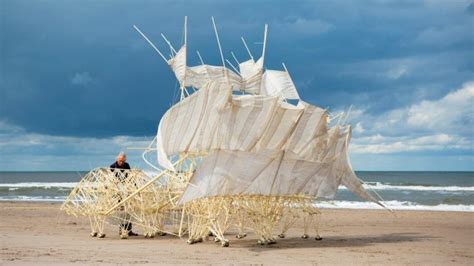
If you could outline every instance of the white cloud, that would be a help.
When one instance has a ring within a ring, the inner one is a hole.
[[[473,151],[474,123],[474,82],[468,82],[459,89],[449,93],[440,99],[431,101],[425,100],[407,107],[392,110],[382,114],[369,114],[360,109],[354,110],[352,117],[355,124],[353,142],[351,146],[351,151],[357,153],[389,153],[402,152],[456,150]]]
[[[71,80],[71,83],[74,85],[86,86],[93,82],[94,80],[91,75],[87,72],[83,72],[79,73],[75,73]]]
[[[439,151],[447,149],[469,150],[471,142],[465,138],[458,136],[452,136],[445,134],[436,134],[413,138],[409,137],[384,137],[380,135],[355,139],[354,143],[351,146],[351,151],[355,153],[368,153],[381,154],[403,152],[428,151]]]
[[[473,131],[474,117],[474,82],[467,83],[460,89],[447,95],[439,100],[435,101],[422,101],[421,103],[411,106],[407,111],[407,121],[409,125],[415,128],[423,128],[435,131],[440,129],[446,131],[463,131],[468,130]]]
[[[108,138],[92,138],[82,137],[54,136],[41,134],[29,133],[16,126],[10,125],[4,121],[0,121],[0,169],[5,170],[70,170],[72,169],[83,170],[99,167],[107,166],[112,162],[119,151],[124,151],[129,154],[128,158],[134,166],[146,167],[141,157],[142,150],[129,150],[128,147],[147,147],[152,138],[148,137],[119,136]]]

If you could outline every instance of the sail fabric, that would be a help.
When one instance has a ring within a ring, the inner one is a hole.
[[[254,149],[255,150],[267,149],[276,150],[282,150],[291,136],[300,118],[304,111],[304,107],[302,103],[296,106],[283,102],[279,102],[275,109],[272,116],[259,140]]]
[[[351,168],[348,157],[348,146],[350,139],[350,127],[328,127],[328,116],[325,110],[302,101],[295,106],[285,102],[280,97],[257,95],[232,95],[232,88],[228,83],[208,82],[199,90],[170,108],[161,119],[157,135],[157,154],[159,164],[166,169],[175,170],[170,158],[183,153],[202,153],[206,154],[190,181],[181,201],[184,202],[202,197],[245,194],[272,195],[295,195],[300,194],[315,197],[333,198],[340,184],[345,185],[352,191],[363,198],[378,202],[363,187]]]
[[[161,166],[174,171],[169,158],[182,152],[191,152],[210,151],[220,149],[244,151],[255,151],[268,148],[282,150],[288,145],[288,150],[296,152],[304,151],[304,147],[312,147],[314,138],[326,121],[324,110],[307,104],[296,106],[285,103],[278,97],[255,95],[249,95],[233,96],[231,88],[225,83],[210,82],[200,90],[181,101],[167,111],[160,122],[157,137],[157,149],[158,161]],[[296,137],[291,135],[296,132]]]
[[[187,97],[169,109],[162,118],[158,127],[157,140],[157,153],[158,163],[166,169],[175,170],[169,158],[173,155],[188,151],[205,151],[210,149],[215,133],[219,125],[220,119],[220,114],[228,102],[231,92],[229,89],[221,89],[224,84],[213,82],[207,84],[203,89],[198,91]]]
[[[297,155],[290,152],[280,151],[263,150],[256,153],[239,151],[218,150],[206,157],[196,171],[182,197],[179,203],[185,203],[192,200],[204,197],[231,195],[264,195],[268,196],[299,195],[310,195],[316,197],[333,197],[337,188],[329,189],[324,184],[333,180],[331,173],[332,163],[316,162],[301,160]]]
[[[258,94],[272,96],[280,96],[286,99],[300,99],[299,95],[293,82],[288,72],[275,70],[267,70],[263,73],[263,58],[259,58],[256,62],[252,59],[248,60],[239,64],[240,75],[224,66],[214,66],[205,64],[191,67],[187,66],[187,48],[184,44],[175,55],[168,62],[181,86],[199,89],[203,88],[208,82],[228,83],[232,87],[234,91],[240,91],[252,94]]]
[[[187,70],[186,61],[186,47],[187,46],[183,45],[173,58],[169,59],[167,63],[171,68],[175,74],[176,77],[180,84],[184,84],[183,83],[185,79]]]
[[[247,151],[263,148],[264,143],[283,146],[283,138],[290,134],[273,136],[279,125],[274,123],[269,127],[281,100],[276,97],[243,95],[239,96],[232,96],[232,90],[226,83],[211,82],[198,91],[187,97],[168,110],[162,118],[159,125],[157,136],[157,151],[158,161],[161,166],[171,170],[175,170],[170,160],[171,156],[184,152],[207,152],[220,149]],[[269,135],[264,142],[260,142],[267,133]],[[286,132],[290,131],[292,127],[287,127]],[[292,109],[289,105],[285,109]]]
[[[225,82],[236,88],[240,88],[242,85],[241,77],[239,75],[227,68],[222,66],[202,65],[192,67],[188,67],[186,62],[187,50],[184,44],[172,59],[168,60],[168,64],[169,64],[181,86],[188,87],[192,87],[199,89],[205,86],[205,84],[211,81],[224,83]]]
[[[187,67],[186,74],[186,79],[183,86],[189,87],[193,87],[197,89],[203,88],[207,82],[214,81],[212,82],[229,83],[236,90],[240,89],[242,85],[240,76],[231,70],[225,67],[221,66],[203,65],[198,65],[200,66]]]
[[[348,126],[344,128],[345,132],[339,136],[342,136],[339,138],[341,151],[340,150],[341,156],[338,157],[338,163],[343,166],[344,166],[345,170],[344,174],[341,179],[341,184],[347,187],[351,191],[363,199],[373,202],[379,205],[384,208],[388,208],[380,202],[381,198],[380,197],[376,198],[363,187],[363,183],[357,176],[354,171],[350,162],[348,150],[349,145],[352,134],[351,128],[352,127]]]
[[[284,71],[272,70],[266,70],[262,78],[262,85],[260,94],[264,95],[281,96],[287,99],[292,99],[299,100],[300,98],[295,86],[288,72]]]
[[[245,92],[255,94],[259,94],[261,86],[263,71],[263,58],[259,58],[256,62],[252,59],[246,61],[239,64],[240,75],[242,79],[242,88]]]
[[[325,136],[327,129],[327,115],[326,111],[316,106],[311,105],[302,101],[297,106],[302,106],[304,111],[287,142],[285,149],[301,155],[303,159],[311,160],[318,159],[313,157],[318,156],[320,152],[324,150],[324,148],[321,142],[322,137],[324,143],[326,141]]]
[[[272,150],[265,149],[257,152],[251,152],[220,150],[215,151],[204,159],[190,181],[189,185],[180,199],[180,203],[185,203],[199,198],[206,197],[232,195],[261,195],[272,196],[301,195],[313,197],[330,199],[334,198],[339,186],[343,184],[355,194],[362,198],[384,206],[363,188],[361,181],[357,178],[350,165],[347,155],[348,142],[350,138],[350,127],[341,128],[337,126],[331,130],[332,141],[328,147],[329,151],[322,160],[314,161],[305,160],[299,155],[290,151]]]

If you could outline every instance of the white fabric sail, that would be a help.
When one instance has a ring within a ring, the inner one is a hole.
[[[182,203],[205,197],[231,195],[265,195],[269,196],[298,195],[330,199],[335,197],[338,187],[342,184],[349,188],[354,194],[385,207],[364,189],[361,182],[355,175],[347,159],[347,144],[350,138],[350,127],[342,128],[337,127],[331,130],[331,138],[328,144],[329,152],[325,153],[325,157],[321,160],[313,161],[305,160],[299,155],[290,151],[262,150],[258,152],[250,152],[218,150],[206,157],[190,181],[191,185],[187,188],[180,201]]]
[[[265,95],[277,96],[281,96],[287,99],[292,99],[299,100],[300,98],[295,86],[288,72],[284,71],[274,70],[266,70],[262,78],[262,85],[260,94]]]
[[[157,138],[158,161],[162,167],[174,170],[170,158],[181,153],[196,153],[203,152],[207,154],[198,167],[181,199],[182,203],[199,198],[222,195],[248,194],[269,195],[305,195],[315,197],[333,198],[341,182],[362,198],[376,201],[370,194],[366,192],[352,170],[347,157],[350,128],[341,128],[337,126],[328,130],[327,114],[325,110],[302,101],[296,106],[286,103],[279,97],[273,96],[251,95],[235,96],[227,83],[209,82],[198,91],[178,103],[167,111],[160,123]]]
[[[185,79],[187,70],[186,61],[186,56],[187,50],[185,45],[183,45],[180,49],[175,55],[175,56],[167,61],[169,66],[170,66],[173,71],[174,72],[177,79],[180,84],[184,84],[183,83]]]
[[[169,158],[182,152],[190,152],[209,151],[219,149],[227,149],[249,151],[256,147],[272,118],[279,99],[275,97],[242,95],[232,97],[232,89],[225,83],[219,83],[211,82],[198,91],[178,103],[167,111],[160,122],[157,138],[157,149],[158,161],[161,166],[168,169],[174,170]]]
[[[228,68],[223,66],[214,66],[205,64],[197,66],[190,67],[186,65],[187,50],[185,45],[183,45],[173,58],[167,61],[174,73],[181,86],[188,87],[192,87],[196,89],[201,89],[209,82],[228,83],[236,91],[243,91],[247,93],[256,94],[260,92],[261,83],[263,71],[263,61],[261,58],[256,62],[249,60],[240,64],[241,76]]]
[[[199,89],[201,89],[207,82],[214,81],[212,82],[228,83],[233,86],[234,90],[239,90],[242,86],[241,77],[237,74],[231,70],[225,67],[221,66],[199,65],[200,66],[188,67],[186,71],[186,79],[183,85],[187,87],[193,87]]]
[[[246,61],[239,64],[239,68],[242,81],[242,88],[245,92],[255,94],[259,94],[262,80],[263,70],[263,58],[259,58],[256,62],[252,59]]]

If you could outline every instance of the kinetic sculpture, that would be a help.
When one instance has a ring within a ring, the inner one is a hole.
[[[240,63],[233,55],[239,69],[224,59],[214,18],[212,20],[222,61],[222,66],[205,65],[198,51],[202,65],[187,67],[187,38],[185,17],[184,44],[177,52],[163,34],[171,52],[171,59],[167,59],[155,45],[135,26],[134,27],[170,66],[180,84],[181,100],[166,112],[159,123],[157,135],[143,153],[143,160],[160,172],[156,177],[148,177],[142,170],[120,171],[109,169],[97,169],[88,174],[71,193],[62,208],[69,214],[88,216],[91,220],[92,235],[103,235],[103,224],[107,221],[123,224],[130,221],[142,227],[146,237],[153,237],[157,233],[169,233],[181,237],[187,234],[189,244],[203,241],[211,235],[224,246],[230,245],[224,234],[233,226],[238,230],[237,238],[244,238],[248,229],[254,231],[260,244],[272,244],[276,242],[274,235],[277,229],[279,237],[284,238],[287,231],[298,219],[304,222],[302,238],[308,238],[309,228],[314,228],[316,240],[320,240],[318,226],[320,213],[315,204],[318,198],[333,198],[341,184],[364,199],[382,205],[377,199],[366,191],[352,169],[348,156],[348,147],[351,135],[351,126],[346,124],[341,115],[332,118],[326,110],[302,101],[285,65],[284,71],[264,69],[264,64],[267,34],[267,24],[265,28],[261,58],[255,61],[244,39],[241,39],[251,59]],[[156,152],[158,166],[151,163],[146,157],[151,152]],[[226,62],[234,69],[227,68]]]

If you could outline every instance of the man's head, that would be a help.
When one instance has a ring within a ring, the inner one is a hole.
[[[116,161],[119,166],[122,166],[126,161],[126,154],[124,152],[120,152],[117,157]]]

